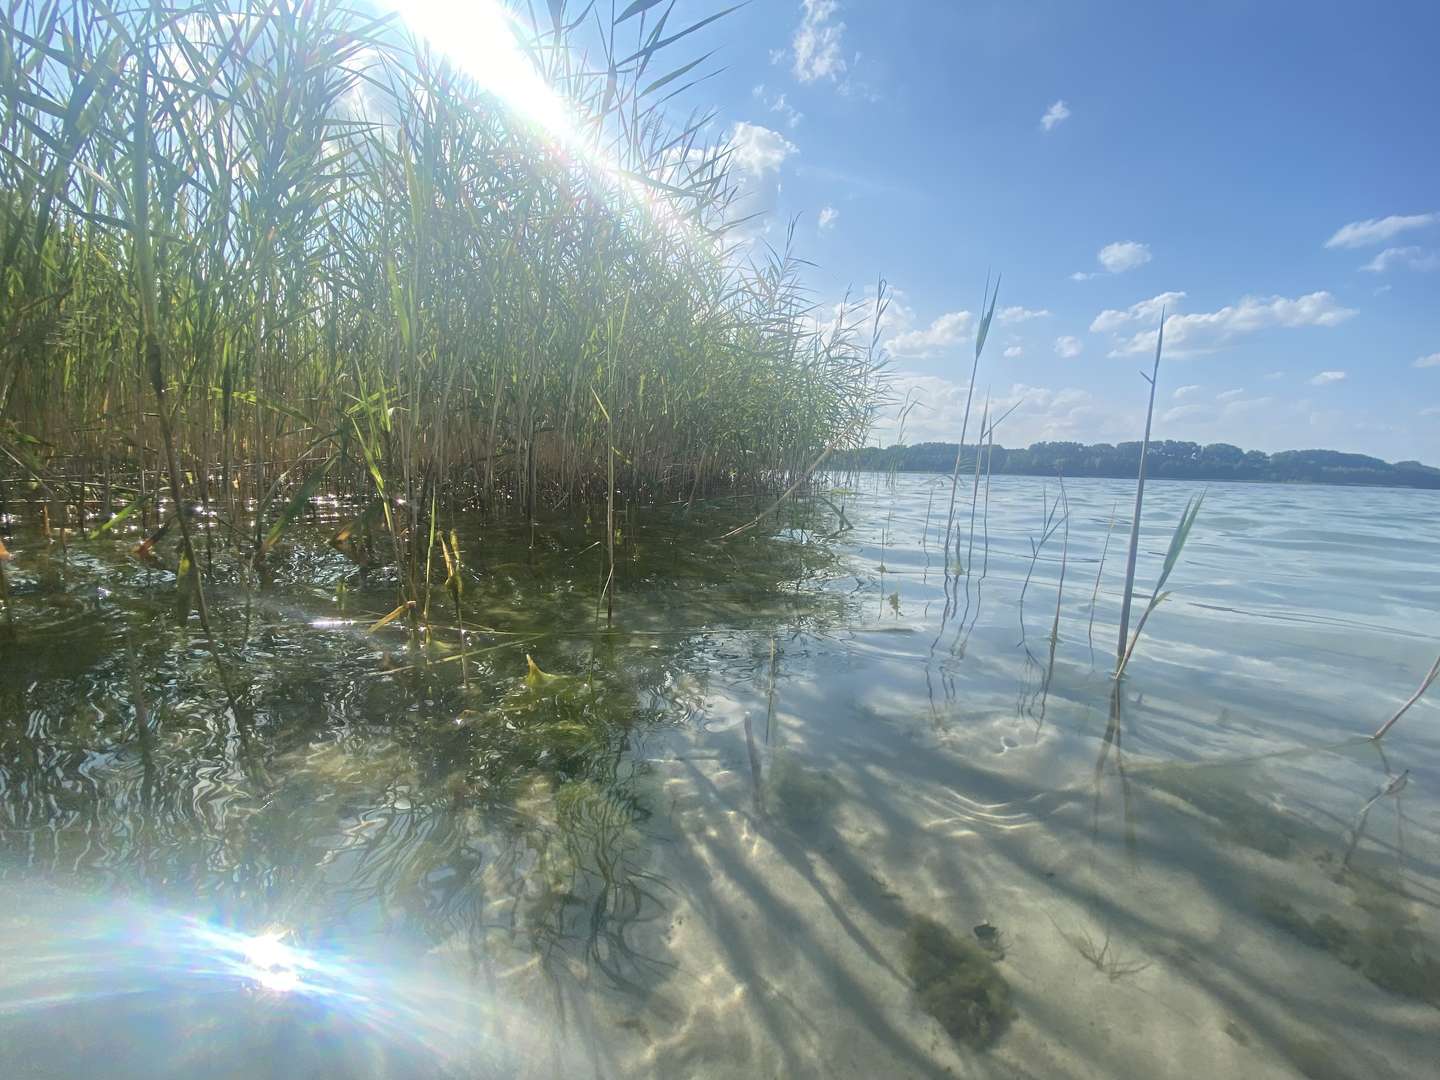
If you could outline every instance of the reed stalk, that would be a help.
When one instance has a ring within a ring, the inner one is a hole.
[[[1135,503],[1133,511],[1117,644],[1117,658],[1116,679],[1122,673],[1127,653],[1127,645],[1143,507],[1146,461],[1151,432],[1159,366],[1162,352],[1165,321],[1165,312],[1162,307],[1157,337],[1157,345],[1152,373],[1148,376],[1140,372],[1150,386],[1144,437],[1141,446]]]
[[[1440,656],[1436,661],[1415,692],[1370,738],[1375,741],[1382,739],[1385,735],[1406,712],[1418,702],[1421,698],[1440,677]]]

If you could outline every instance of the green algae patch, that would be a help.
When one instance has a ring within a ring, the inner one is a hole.
[[[1327,912],[1311,920],[1284,899],[1267,894],[1257,898],[1256,906],[1264,919],[1309,946],[1325,951],[1344,964],[1358,971],[1378,987],[1393,993],[1440,1007],[1440,963],[1427,941],[1415,929],[1396,921],[1375,919],[1368,928],[1351,927]]]
[[[985,1048],[1001,1035],[1015,1015],[1009,985],[990,956],[980,945],[960,937],[935,920],[922,916],[914,918],[906,934],[904,965],[924,1009],[937,1020],[956,1041],[975,1048]]]
[[[773,756],[768,778],[768,803],[780,811],[787,820],[796,825],[813,825],[827,818],[843,791],[831,773],[802,764],[790,752],[780,751]]]

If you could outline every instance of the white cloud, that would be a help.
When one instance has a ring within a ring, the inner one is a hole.
[[[1057,337],[1054,344],[1054,348],[1057,355],[1066,359],[1072,359],[1080,354],[1083,347],[1079,339],[1073,336],[1066,335]]]
[[[1433,407],[1428,407],[1420,410],[1419,415],[1423,417],[1440,416],[1440,406],[1435,406]]]
[[[798,127],[804,118],[804,114],[789,104],[786,93],[780,93],[772,97],[769,93],[764,83],[755,85],[752,89],[752,97],[763,103],[770,112],[782,114],[790,128]]]
[[[1283,297],[1248,297],[1213,312],[1170,315],[1165,322],[1165,341],[1167,349],[1178,354],[1208,351],[1229,343],[1239,337],[1270,328],[1333,327],[1356,315],[1356,310],[1341,306],[1333,295],[1324,290],[1292,299]],[[1156,345],[1156,329],[1146,329],[1116,343],[1111,356],[1151,353]],[[1104,312],[1095,320],[1105,328],[1112,328],[1113,319],[1105,319],[1114,312]]]
[[[1097,260],[1103,269],[1095,272],[1076,271],[1070,275],[1071,280],[1083,281],[1109,274],[1119,274],[1134,269],[1151,261],[1152,255],[1148,245],[1133,241],[1117,241],[1106,245],[1097,252]]]
[[[1440,253],[1426,250],[1418,246],[1388,247],[1367,263],[1361,266],[1361,270],[1374,273],[1382,273],[1396,267],[1401,267],[1419,271],[1429,271],[1440,268]]]
[[[1264,375],[1263,378],[1268,381],[1277,381],[1285,377],[1285,371],[1272,371]]]
[[[762,177],[768,173],[777,170],[790,155],[798,152],[798,148],[777,131],[741,120],[735,124],[730,135],[730,145],[733,151],[732,159],[738,169],[755,177]]]
[[[823,79],[836,81],[846,72],[847,66],[843,53],[842,40],[846,25],[834,19],[839,7],[837,0],[802,0],[803,15],[791,41],[793,57],[792,71],[796,79],[802,83],[810,83]]]
[[[1440,213],[1433,212],[1415,215],[1391,215],[1384,218],[1363,220],[1349,223],[1342,227],[1325,242],[1326,248],[1357,248],[1385,242],[1403,232],[1426,227],[1440,223]]]
[[[1049,132],[1071,116],[1071,112],[1066,102],[1062,99],[1054,102],[1043,114],[1040,123],[1042,128],[1045,132]]]
[[[1021,323],[1040,318],[1049,317],[1051,312],[1045,309],[1027,309],[1022,306],[1011,306],[998,311],[996,317],[1002,323]]]
[[[1190,404],[1173,407],[1161,415],[1161,420],[1168,423],[1208,413],[1207,407],[1199,404]]]
[[[1173,399],[1178,400],[1201,389],[1201,386],[1194,384],[1179,386],[1172,394]]]
[[[1110,243],[1102,248],[1097,255],[1098,261],[1107,272],[1117,274],[1136,268],[1151,261],[1152,256],[1147,244],[1130,241]]]
[[[1244,396],[1246,392],[1243,388],[1237,388],[1222,392],[1216,395],[1216,400],[1223,402],[1233,401]]]
[[[1135,431],[1143,425],[1143,414],[1137,409],[1126,411],[1114,410],[1085,390],[1074,388],[1053,389],[1017,383],[990,398],[991,415],[999,415],[1014,406],[1019,406],[996,431],[996,442],[1009,446],[1023,446],[1039,440],[1060,439],[1135,438]],[[898,371],[890,380],[890,396],[897,404],[909,395],[926,406],[912,411],[905,423],[906,442],[957,441],[963,424],[968,386],[938,376]],[[878,425],[874,436],[883,444],[893,440],[899,429],[893,414]],[[977,431],[986,400],[978,391],[971,405],[969,438]]]
[[[1141,301],[1124,310],[1107,309],[1098,314],[1090,325],[1091,332],[1098,333],[1112,332],[1132,323],[1147,323],[1158,322],[1162,311],[1175,310],[1187,294],[1182,291],[1171,291],[1159,294],[1147,300]]]
[[[1018,345],[1013,345],[1006,348],[1003,354],[1005,358],[1011,359],[1020,358],[1023,354],[1023,348]]]
[[[832,206],[827,205],[819,211],[817,222],[817,226],[820,231],[826,231],[832,228],[840,215],[838,210]]]
[[[1228,401],[1224,406],[1222,412],[1225,417],[1232,417],[1246,413],[1263,409],[1271,405],[1274,400],[1271,396],[1249,399],[1236,399]]]
[[[1348,377],[1345,371],[1332,370],[1320,372],[1308,380],[1311,385],[1318,386],[1326,385],[1345,380]]]
[[[892,355],[921,358],[930,356],[941,350],[959,343],[965,336],[972,317],[970,311],[958,311],[943,314],[934,320],[927,328],[906,331],[898,334],[885,343]]]
[[[736,219],[754,216],[754,220],[745,222],[733,235],[738,239],[753,241],[768,230],[779,201],[781,167],[791,155],[798,153],[798,148],[781,134],[761,125],[740,121],[731,129],[729,143],[737,184],[737,197],[730,210]]]
[[[1417,358],[1413,363],[1412,367],[1419,368],[1440,367],[1440,352],[1436,352],[1428,355]]]
[[[848,296],[828,306],[817,305],[810,317],[817,332],[829,334],[843,326],[853,328],[867,341],[875,327],[876,313],[875,286],[868,286],[861,296]],[[911,330],[914,324],[914,312],[905,301],[905,294],[902,290],[892,287],[887,289],[885,307],[879,314],[879,327],[881,338],[891,338]]]

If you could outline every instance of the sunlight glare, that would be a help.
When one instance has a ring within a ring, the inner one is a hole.
[[[241,950],[245,962],[250,969],[249,974],[261,987],[276,993],[290,993],[300,986],[298,958],[294,952],[280,940],[278,935],[272,933],[253,937],[243,942]]]
[[[575,129],[567,103],[546,83],[519,45],[511,25],[514,17],[498,0],[410,0],[404,3],[390,2],[411,29],[457,63],[470,76],[509,107],[573,150],[581,149],[581,139]]]

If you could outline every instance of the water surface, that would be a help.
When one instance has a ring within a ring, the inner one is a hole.
[[[6,537],[15,638],[0,649],[0,1075],[17,1076],[628,1076],[1427,1076],[1440,1023],[1440,705],[1422,700],[1379,747],[1362,739],[1408,697],[1440,648],[1440,494],[1376,489],[1211,484],[1195,530],[1117,694],[1112,671],[1132,485],[1071,480],[1041,545],[1057,482],[1006,476],[959,492],[957,560],[943,558],[948,478],[864,476],[784,511],[764,530],[716,541],[754,507],[670,507],[626,520],[614,630],[596,612],[604,568],[596,520],[561,519],[518,530],[475,519],[459,530],[467,564],[460,602],[436,589],[429,646],[408,640],[402,621],[370,629],[394,604],[394,581],[324,546],[336,526],[322,512],[283,549],[260,587],[219,556],[211,606],[252,708],[229,710],[194,619],[175,624],[173,570],[132,558],[136,535],[59,544],[17,518]],[[922,916],[990,955],[1014,1010],[983,1047],[953,1037],[917,993],[906,944]],[[1149,485],[1138,578],[1145,600],[1192,484]]]

